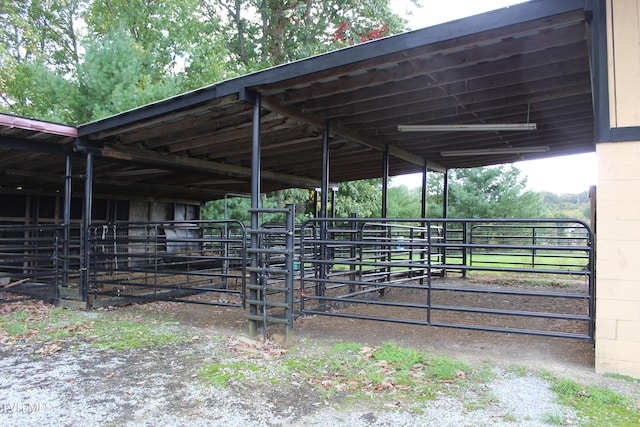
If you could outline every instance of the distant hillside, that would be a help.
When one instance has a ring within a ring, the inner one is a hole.
[[[541,192],[543,199],[545,217],[554,217],[558,218],[563,217],[575,218],[588,221],[590,218],[590,208],[591,204],[588,191],[577,194],[557,194],[549,192]]]

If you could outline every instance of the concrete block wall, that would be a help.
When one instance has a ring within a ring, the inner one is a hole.
[[[597,209],[596,272],[597,276],[596,289],[596,371],[624,374],[640,378],[640,141],[635,142],[605,143],[597,144],[598,174]]]

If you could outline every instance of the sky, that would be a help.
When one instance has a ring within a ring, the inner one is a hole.
[[[527,176],[527,189],[539,191],[549,191],[555,193],[578,193],[589,190],[590,186],[595,185],[597,178],[597,169],[595,152],[577,155],[558,157],[542,160],[518,162],[514,164]],[[418,0],[422,7],[418,8],[409,0],[390,0],[395,12],[407,19],[412,30],[434,25],[445,22],[524,2],[527,0]],[[420,186],[422,181],[421,174],[415,174],[396,177],[392,180],[392,185]]]

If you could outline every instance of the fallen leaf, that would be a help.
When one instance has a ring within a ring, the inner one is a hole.
[[[62,347],[56,342],[57,343],[52,343],[45,346],[35,351],[35,353],[45,356],[51,355],[56,353],[62,350]]]

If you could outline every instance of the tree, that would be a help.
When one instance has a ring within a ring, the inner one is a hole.
[[[356,214],[360,217],[379,217],[381,214],[381,179],[371,179],[369,180],[361,180],[341,183],[336,196],[336,205],[335,209],[337,217],[348,217],[352,214]]]
[[[455,170],[451,173],[449,189],[449,217],[456,218],[520,218],[539,217],[542,212],[542,200],[540,194],[532,191],[525,191],[526,185],[526,177],[521,177],[521,171],[512,165],[502,165],[495,167],[487,167]]]
[[[387,216],[390,218],[420,218],[422,215],[422,196],[420,188],[409,188],[405,186],[401,186],[397,187],[390,187],[388,193],[388,203]]]
[[[215,6],[207,1],[209,13],[221,10],[226,14],[224,29],[229,36],[228,50],[233,53],[235,62],[242,64],[245,70],[254,70],[304,58],[348,45],[399,32],[406,28],[406,22],[392,12],[388,0],[253,0],[249,1],[231,0],[215,0]]]
[[[79,66],[79,95],[75,104],[75,118],[80,122],[86,122],[107,116],[174,95],[179,91],[180,85],[177,77],[160,73],[152,67],[154,61],[147,50],[141,46],[123,30],[115,29],[93,41],[86,43],[85,61]],[[118,60],[127,57],[126,61]]]
[[[587,191],[576,194],[556,194],[548,192],[544,192],[541,194],[544,200],[544,211],[543,215],[546,217],[563,218],[575,218],[589,221],[591,214],[591,206],[589,197],[589,193]]]
[[[93,2],[90,8],[87,23],[92,39],[87,44],[82,85],[91,90],[83,92],[84,97],[91,97],[91,92],[98,83],[103,93],[113,93],[112,99],[107,100],[108,109],[104,112],[104,96],[88,101],[94,112],[94,117],[107,114],[111,114],[175,95],[229,77],[225,69],[229,56],[223,47],[223,38],[217,17],[207,15],[199,0],[148,1],[144,0],[111,0],[106,2]],[[110,62],[115,70],[105,70]]]
[[[203,219],[212,220],[218,220],[227,219],[238,220],[246,224],[250,224],[250,217],[249,210],[251,206],[251,201],[249,197],[229,197],[229,198],[211,201],[206,204],[202,211],[202,215]]]
[[[0,29],[0,111],[75,124],[96,119],[241,74],[299,59],[347,45],[401,31],[406,23],[391,11],[388,0],[155,0],[58,0],[0,0],[0,16],[4,25]]]
[[[80,58],[81,48],[79,44],[80,35],[76,26],[87,3],[83,0],[52,1],[48,0],[1,0],[0,5],[0,17],[3,24],[0,28],[0,110],[23,116],[74,123],[73,110],[68,106],[72,103],[75,93],[76,73]]]

